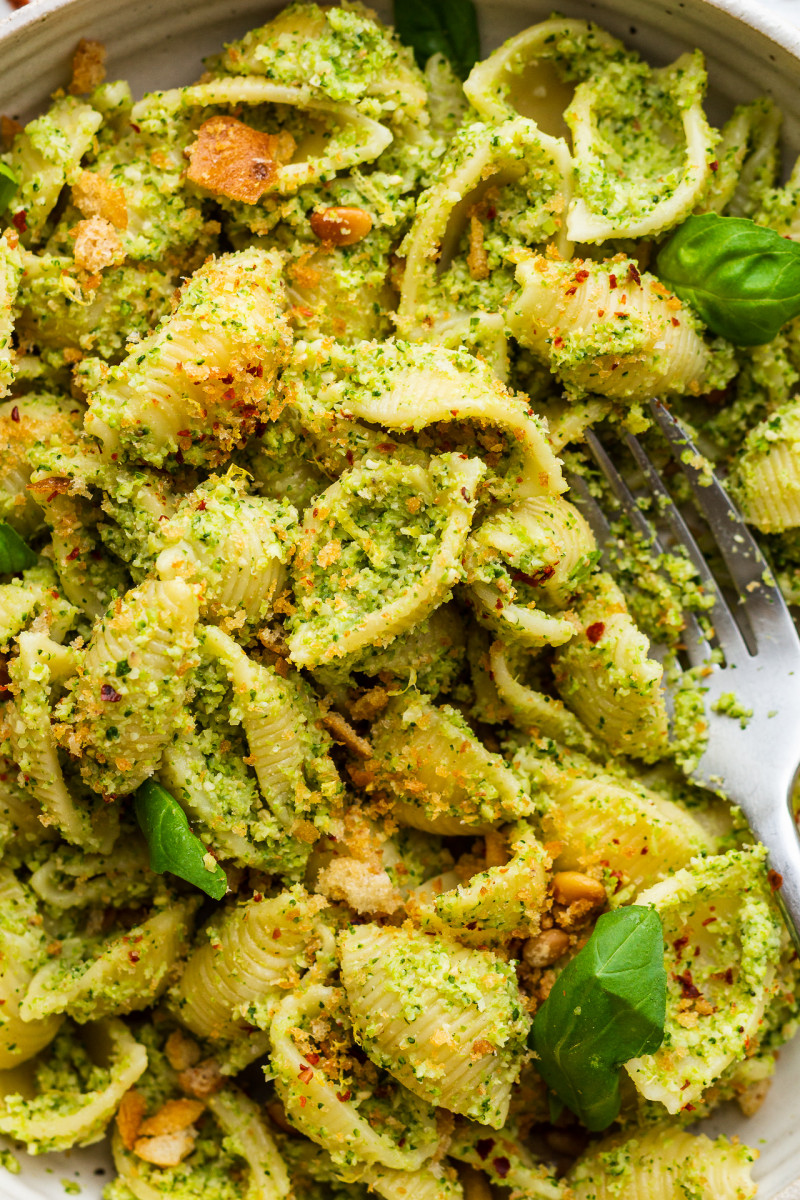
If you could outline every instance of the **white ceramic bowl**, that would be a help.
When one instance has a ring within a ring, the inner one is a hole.
[[[81,36],[97,38],[107,45],[109,78],[128,78],[136,93],[192,82],[201,71],[201,58],[265,20],[283,4],[278,0],[83,0],[40,0],[0,20],[0,112],[24,118],[34,115],[52,90],[68,82],[70,53]],[[700,47],[707,56],[711,85],[709,112],[713,120],[723,121],[734,104],[768,93],[783,110],[787,166],[800,151],[800,30],[748,0],[562,0],[557,6],[565,15],[595,20],[656,63],[666,63],[688,48]],[[800,1036],[782,1051],[776,1077],[764,1107],[748,1121],[732,1109],[705,1123],[706,1132],[735,1134],[762,1152],[755,1172],[760,1182],[759,1200],[800,1200]],[[78,1182],[83,1200],[98,1200],[112,1169],[104,1146],[74,1152],[31,1159],[21,1153],[22,1174],[15,1177],[0,1171],[0,1197],[6,1200],[61,1200]],[[550,15],[555,0],[478,0],[485,53],[514,33]],[[778,9],[787,16],[795,7],[800,22],[800,0],[783,0]],[[382,16],[389,17],[388,4],[374,3]]]

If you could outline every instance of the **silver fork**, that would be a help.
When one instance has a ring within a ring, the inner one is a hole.
[[[625,439],[666,531],[666,543],[658,534],[596,435],[589,431],[586,443],[632,526],[650,541],[655,554],[681,545],[698,572],[705,591],[715,597],[710,611],[714,640],[725,660],[712,666],[703,681],[708,735],[703,753],[688,775],[693,781],[720,794],[740,807],[756,837],[767,847],[775,894],[798,952],[800,948],[800,841],[791,808],[791,792],[800,761],[800,638],[782,595],[772,578],[768,564],[734,504],[699,455],[688,434],[660,401],[651,401],[651,411],[668,442],[674,459],[688,480],[697,507],[713,535],[739,599],[729,605],[700,548],[641,443],[631,434]],[[712,648],[694,614],[688,613],[683,638],[689,663],[700,667],[710,659]],[[585,488],[576,498],[602,542],[609,525]],[[752,714],[743,729],[739,721],[714,710],[718,701],[731,692]]]

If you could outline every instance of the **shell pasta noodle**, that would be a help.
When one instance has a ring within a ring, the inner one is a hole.
[[[765,97],[711,114],[703,54],[687,45],[658,65],[593,23],[553,15],[476,61],[468,49],[426,55],[402,0],[396,32],[357,0],[331,5],[295,0],[258,28],[233,30],[185,87],[169,76],[143,97],[103,74],[103,47],[83,40],[53,102],[24,127],[4,118],[0,156],[0,567],[0,821],[0,1132],[11,1144],[0,1163],[109,1140],[116,1175],[102,1186],[107,1200],[750,1200],[756,1149],[687,1130],[727,1101],[751,1116],[765,1099],[781,1048],[800,1023],[799,968],[772,892],[776,881],[738,810],[685,777],[707,731],[706,665],[684,669],[686,613],[713,642],[714,603],[693,564],[677,552],[653,553],[601,480],[584,443],[595,425],[615,456],[633,431],[663,467],[645,401],[662,396],[692,431],[763,541],[787,600],[800,603],[800,317],[758,346],[718,335],[663,266],[668,240],[731,217],[785,249],[800,230],[800,168],[781,162],[781,112]],[[748,696],[729,695],[721,715],[747,722]],[[607,531],[591,515],[587,494],[606,512]],[[663,682],[678,682],[669,712]]]

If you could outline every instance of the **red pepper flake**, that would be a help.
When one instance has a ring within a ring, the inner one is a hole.
[[[716,172],[719,167],[719,163],[716,159],[709,164],[709,167],[712,172]]]
[[[282,932],[280,928],[276,928],[273,930],[272,937],[273,940],[278,940],[282,937]]]
[[[510,1172],[511,1164],[508,1158],[504,1157],[498,1157],[493,1160],[492,1164],[497,1174],[501,1179],[505,1179]]]
[[[191,437],[191,432],[187,429],[177,431],[177,437]]]
[[[671,319],[671,323],[673,327],[679,327],[680,323],[678,319],[674,316],[669,319]]]
[[[575,282],[580,284],[589,278],[589,270],[581,269],[576,272],[574,276]]]
[[[233,401],[235,397],[235,390],[232,386],[223,393],[223,399],[227,402]]]
[[[100,691],[100,699],[106,702],[119,702],[122,698],[121,694],[116,691],[112,685],[108,684],[102,684]]]
[[[201,500],[197,505],[198,511],[205,511],[207,507],[207,504],[205,500]]]
[[[559,335],[554,338],[553,343],[554,348],[559,348],[564,345],[563,338]]]
[[[336,1098],[343,1103],[345,1103],[349,1101],[351,1097],[351,1091],[347,1089],[336,1093]]]
[[[783,884],[783,879],[781,874],[774,870],[770,869],[767,874],[768,879],[771,890],[774,892],[780,889]]]
[[[683,1107],[681,1111],[686,1112],[695,1112],[695,1105],[689,1103]]]
[[[131,963],[135,964],[140,961],[140,955],[137,951],[131,950],[128,953],[128,958]]]
[[[603,318],[605,314],[605,310],[601,308],[597,310],[598,319],[599,318]]]
[[[310,1065],[315,1066],[319,1063],[320,1059],[320,1055],[315,1052],[308,1052],[305,1057],[307,1061]]]
[[[609,285],[612,290],[617,288],[617,276],[614,274],[609,274]]]
[[[649,848],[645,846],[641,849],[640,854],[641,855],[647,855],[649,852]]]
[[[298,1079],[305,1084],[310,1083],[313,1078],[313,1071],[310,1065],[304,1063],[298,1073]]]
[[[630,263],[628,270],[628,278],[637,285],[641,285],[641,278],[640,273],[637,267],[634,263]]]
[[[20,233],[23,233],[27,231],[27,227],[26,214],[25,210],[21,210],[13,215],[11,219],[13,224]]]
[[[494,1146],[494,1139],[490,1138],[476,1140],[475,1148],[478,1155],[482,1161],[485,1161],[488,1155]]]
[[[707,926],[717,921],[717,917],[711,916],[702,921],[702,926]]]
[[[383,442],[378,444],[377,445],[377,449],[383,452],[389,453],[393,452],[397,448],[395,443],[388,442]]]
[[[352,466],[354,461],[354,456],[352,450],[347,450],[345,457],[348,465]]]
[[[683,950],[689,943],[689,936],[684,935],[673,941],[673,948],[677,956],[680,955]]]
[[[555,566],[549,565],[536,571],[535,573],[529,574],[519,571],[512,571],[512,580],[515,582],[520,582],[528,585],[534,587],[538,586],[553,576],[555,572]]]
[[[462,497],[466,503],[471,503],[471,497],[468,492],[466,488],[462,486],[460,492]]]
[[[11,414],[11,419],[15,422],[20,422],[20,414],[18,406],[15,405],[12,409]]]
[[[233,378],[234,380],[233,374],[228,374],[222,376],[220,381],[225,384],[229,384],[233,383]]]
[[[601,620],[590,625],[586,630],[586,635],[588,639],[592,644],[596,644],[602,637],[605,631],[605,625]]]
[[[246,372],[252,376],[259,378],[263,377],[263,364],[257,364],[246,367]]]
[[[137,133],[137,134],[141,132],[140,126],[136,123],[130,122],[130,127],[133,131]]]
[[[691,974],[688,968],[680,975],[675,975],[674,978],[680,985],[684,998],[689,998],[693,999],[699,997],[701,994],[700,990],[694,985]]]
[[[300,1100],[300,1106],[304,1108],[306,1105],[307,1101],[307,1097],[301,1095]]]
[[[66,557],[66,561],[73,561],[79,557],[80,551],[80,546],[76,545],[70,552]]]
[[[504,607],[502,600],[498,599],[495,604],[496,611],[502,611]]]
[[[576,294],[577,290],[577,286],[573,286],[565,290],[565,296],[572,296]]]

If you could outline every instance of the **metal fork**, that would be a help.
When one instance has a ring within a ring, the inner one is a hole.
[[[594,432],[586,434],[587,445],[623,511],[657,554],[681,545],[697,570],[705,591],[715,598],[710,613],[714,641],[723,654],[725,663],[712,665],[703,681],[708,736],[703,753],[688,775],[694,782],[722,795],[741,808],[755,836],[767,847],[773,887],[796,948],[800,952],[800,841],[791,808],[791,793],[800,760],[800,638],[782,595],[759,548],[731,499],[696,449],[689,435],[661,402],[654,399],[650,408],[670,447],[673,458],[689,482],[696,506],[712,533],[739,599],[729,605],[703,554],[659,474],[637,438],[629,434],[625,439],[666,532],[666,546]],[[689,612],[682,640],[689,663],[698,667],[709,661],[713,649],[695,616]],[[603,515],[584,487],[576,498],[602,544],[609,528]],[[720,699],[731,692],[752,714],[743,729],[739,721],[714,710]]]

